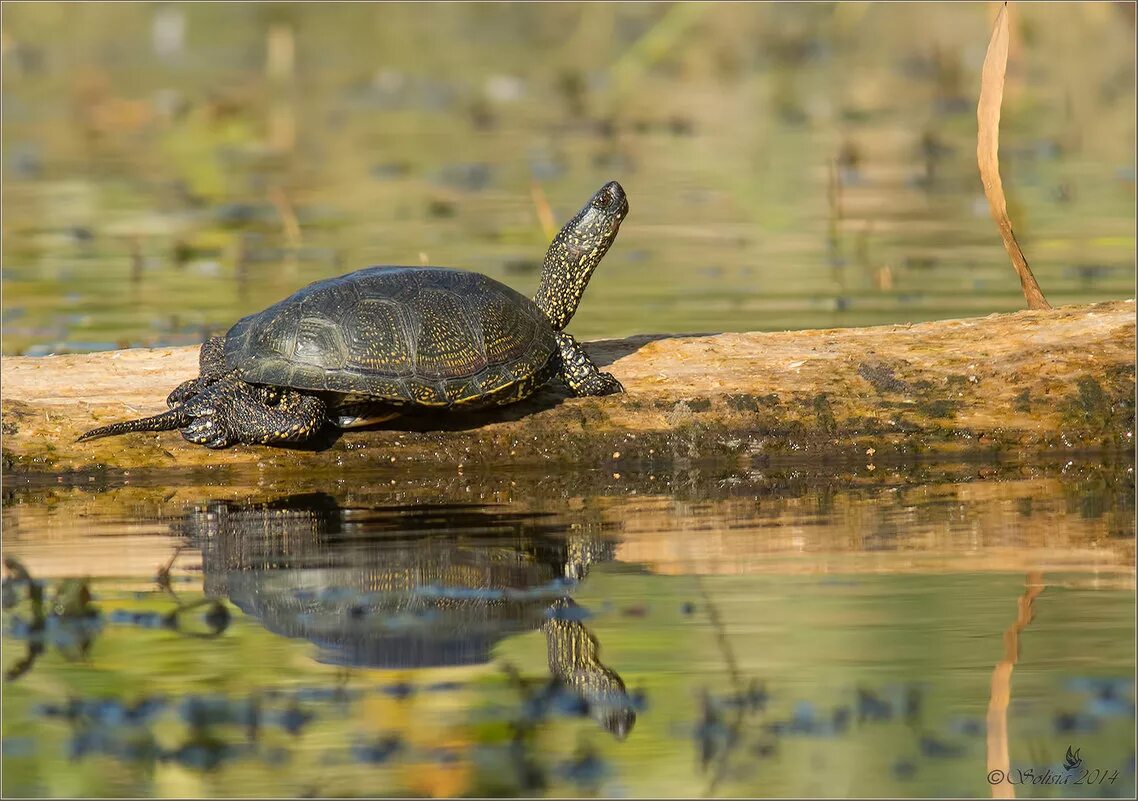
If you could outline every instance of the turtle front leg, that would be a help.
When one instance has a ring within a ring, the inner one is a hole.
[[[600,371],[577,341],[570,335],[559,331],[556,335],[562,360],[561,376],[575,396],[600,396],[623,392],[623,387],[618,380],[609,373]]]
[[[252,384],[235,379],[221,379],[183,403],[182,409],[192,420],[181,430],[184,439],[213,448],[223,448],[236,443],[255,444],[294,443],[306,441],[317,433],[326,423],[326,404],[318,397],[293,390]]]
[[[172,407],[184,402],[195,395],[201,392],[224,376],[226,372],[224,360],[224,346],[225,338],[221,336],[215,336],[207,339],[200,348],[199,357],[199,377],[183,382],[170,393],[167,399],[168,406]]]

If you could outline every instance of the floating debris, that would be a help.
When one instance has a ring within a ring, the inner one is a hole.
[[[456,764],[462,761],[462,754],[458,750],[451,748],[440,748],[430,749],[423,753],[423,757],[432,762],[442,765],[451,765]]]
[[[1084,713],[1077,713],[1063,712],[1055,715],[1054,724],[1055,731],[1062,734],[1079,733],[1089,733],[1098,730],[1100,724],[1098,719],[1092,715]]]
[[[344,703],[359,698],[362,694],[361,690],[347,688],[339,686],[333,687],[306,687],[297,689],[293,695],[296,701],[303,702],[321,702]]]
[[[482,162],[462,163],[448,165],[439,170],[435,176],[435,182],[450,187],[470,191],[480,191],[488,187],[493,182],[495,175],[495,170],[492,165]]]
[[[722,701],[724,706],[735,708],[740,707],[749,712],[763,712],[769,700],[769,695],[764,684],[752,679],[746,690],[726,696]]]
[[[253,700],[231,700],[224,696],[195,696],[186,697],[178,707],[178,713],[185,723],[194,728],[204,728],[210,726],[232,724],[253,727],[258,726],[260,715],[259,704]]]
[[[389,162],[377,163],[370,168],[370,175],[377,180],[381,181],[402,179],[409,175],[411,171],[411,165],[403,161],[398,161],[394,162]]]
[[[852,713],[849,707],[840,707],[834,710],[829,717],[819,717],[813,704],[807,701],[799,701],[796,705],[791,719],[787,721],[777,721],[764,724],[763,730],[774,735],[794,735],[820,737],[834,737],[845,732],[848,726]]]
[[[403,743],[399,736],[394,734],[383,736],[373,740],[358,740],[352,745],[350,750],[351,758],[357,762],[375,765],[384,764],[403,749]]]
[[[467,686],[464,682],[454,681],[441,681],[426,685],[423,689],[427,692],[444,692],[461,690]]]
[[[123,625],[131,625],[149,629],[174,629],[177,625],[176,616],[172,613],[161,613],[150,611],[113,610],[109,617],[111,623]]]
[[[164,757],[161,749],[148,729],[139,729],[127,730],[93,726],[88,726],[77,729],[69,740],[67,747],[68,757],[73,760],[79,760],[92,755],[110,756],[127,762],[151,762]]]
[[[917,769],[916,763],[908,759],[900,759],[893,763],[892,768],[892,772],[898,779],[905,780],[911,779],[916,775]]]
[[[268,765],[281,765],[287,763],[291,758],[291,754],[287,749],[280,747],[264,748],[260,753],[260,757],[262,762]]]
[[[553,714],[569,717],[587,717],[589,713],[589,704],[583,697],[555,680],[550,680],[543,683],[535,691],[522,687],[523,699],[520,711],[520,720],[528,726],[544,721]]]
[[[307,724],[313,720],[315,716],[311,713],[301,708],[297,705],[293,705],[275,715],[274,718],[279,724],[281,728],[290,734],[295,735],[299,733]]]
[[[761,758],[767,758],[773,756],[777,751],[777,743],[772,740],[761,740],[753,745],[750,752],[755,756]]]
[[[452,201],[439,198],[434,198],[428,201],[426,212],[429,217],[439,219],[452,218],[457,215],[457,205]]]
[[[852,718],[852,710],[847,706],[842,706],[834,709],[832,713],[831,722],[834,728],[835,732],[840,734],[846,731]]]
[[[702,771],[706,771],[713,762],[734,743],[735,735],[731,728],[724,722],[720,709],[709,692],[702,690],[700,697],[700,716],[694,732],[699,764]]]
[[[378,688],[379,692],[390,696],[399,700],[404,700],[415,694],[416,688],[408,682],[399,682],[382,686]]]
[[[584,745],[578,748],[574,756],[558,765],[556,772],[561,778],[588,792],[595,793],[601,784],[612,772],[610,766],[591,746]]]
[[[986,731],[986,725],[984,721],[976,718],[952,718],[948,724],[948,730],[954,734],[970,737],[976,737],[983,736]]]
[[[233,202],[219,204],[213,208],[211,212],[215,222],[223,226],[237,228],[256,224],[269,225],[277,225],[277,211],[271,204],[265,203],[260,204]]]
[[[956,758],[964,755],[966,750],[963,746],[947,742],[930,735],[922,735],[918,741],[918,746],[922,755],[929,758]]]
[[[147,629],[161,629],[175,631],[192,636],[220,636],[228,627],[232,618],[227,606],[221,601],[206,599],[199,599],[188,603],[182,603],[168,612],[125,610],[121,609],[113,610],[108,617],[111,624],[136,626]],[[204,633],[196,633],[183,629],[182,619],[185,613],[205,606],[207,608],[201,619],[208,630]]]
[[[177,748],[162,754],[162,760],[176,762],[186,767],[204,771],[211,771],[223,764],[250,753],[250,747],[232,744],[206,736],[202,736],[181,745]]]
[[[1085,708],[1090,715],[1101,717],[1122,717],[1133,718],[1135,713],[1135,705],[1133,700],[1126,695],[1133,690],[1133,680],[1125,678],[1104,678],[1076,677],[1067,683],[1069,689],[1090,695]]]
[[[891,705],[869,690],[858,687],[857,692],[857,715],[859,724],[866,721],[887,721],[892,719],[893,711]]]
[[[147,697],[129,705],[115,699],[72,699],[64,704],[47,703],[36,706],[33,711],[36,715],[46,718],[57,718],[73,723],[78,722],[110,727],[123,726],[139,726],[148,724],[167,708],[167,700],[160,697]]]
[[[528,158],[530,173],[533,179],[540,182],[544,182],[557,180],[565,174],[567,167],[566,157],[536,148],[530,151]]]

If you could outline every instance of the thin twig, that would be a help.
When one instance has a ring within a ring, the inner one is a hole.
[[[729,676],[736,695],[736,714],[731,724],[728,736],[714,773],[705,792],[705,796],[712,796],[725,775],[728,759],[734,745],[738,740],[745,712],[744,691],[737,661],[716,606],[707,591],[701,578],[696,575],[696,583],[703,601],[728,671]]]

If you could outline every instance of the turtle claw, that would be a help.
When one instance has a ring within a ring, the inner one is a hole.
[[[187,380],[178,385],[168,396],[166,400],[167,404],[172,407],[182,403],[186,403],[202,393],[217,382],[213,378],[200,377],[199,378]]]
[[[181,430],[182,436],[188,441],[214,449],[224,448],[236,441],[231,439],[229,433],[216,417],[215,409],[208,407],[206,409],[200,410],[192,422]]]
[[[570,335],[559,331],[556,335],[562,363],[562,378],[575,396],[603,396],[623,392],[624,388],[612,374],[600,371],[579,343]]]
[[[595,390],[592,394],[599,396],[620,393],[624,392],[624,387],[612,374],[605,372],[599,372],[594,383]]]
[[[625,392],[623,385],[609,373],[599,371],[576,380],[570,387],[577,396],[603,396]]]
[[[212,438],[198,434],[196,435],[184,430],[182,433],[185,439],[196,444],[202,445],[208,448],[217,450],[226,448],[232,443],[223,435]]]
[[[192,379],[184,382],[179,385],[169,394],[166,401],[170,408],[186,401],[199,392],[200,379]]]

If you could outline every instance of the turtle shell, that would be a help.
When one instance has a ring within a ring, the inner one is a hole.
[[[558,348],[553,329],[541,310],[529,299],[504,284],[477,273],[441,268],[371,267],[336,278],[316,282],[260,312],[241,319],[226,334],[225,364],[248,382],[364,397],[402,406],[492,405],[521,399],[546,382],[555,370]]]

